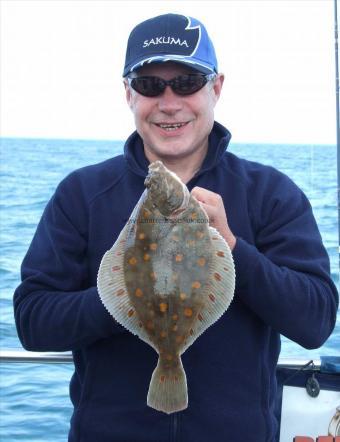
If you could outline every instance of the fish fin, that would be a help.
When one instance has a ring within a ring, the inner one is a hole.
[[[181,359],[179,358],[179,362],[176,368],[166,369],[163,368],[159,357],[157,365],[152,375],[147,396],[147,405],[157,410],[169,414],[186,409],[188,405],[188,399],[186,375],[184,371]]]
[[[150,345],[153,346],[130,300],[125,282],[124,273],[124,264],[125,242],[127,237],[131,231],[131,226],[126,224],[118,238],[110,250],[105,253],[102,259],[99,269],[97,279],[97,287],[100,299],[106,309],[116,321],[132,333],[136,335]]]
[[[213,249],[212,261],[210,266],[211,272],[211,276],[202,294],[204,300],[203,307],[198,314],[198,321],[195,322],[187,338],[181,351],[181,354],[211,325],[217,321],[227,310],[234,296],[235,284],[235,268],[231,250],[224,239],[215,228],[209,226],[209,231]]]

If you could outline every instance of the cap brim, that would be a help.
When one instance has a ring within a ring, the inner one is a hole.
[[[133,65],[131,66],[126,66],[123,73],[123,77],[127,76],[130,73],[135,71],[144,66],[151,64],[158,64],[166,62],[174,62],[191,68],[201,73],[205,74],[209,74],[216,73],[214,67],[207,65],[196,59],[192,57],[187,57],[185,58],[176,56],[166,55],[167,56],[162,55],[156,56],[150,58],[141,60]]]

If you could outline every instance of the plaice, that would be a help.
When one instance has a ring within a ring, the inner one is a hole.
[[[97,282],[99,295],[104,305],[111,315],[124,327],[154,348],[159,355],[158,363],[151,377],[147,400],[149,406],[166,413],[171,413],[188,408],[188,399],[186,377],[180,356],[205,330],[222,316],[232,301],[235,285],[235,271],[231,252],[226,242],[214,228],[209,227],[207,215],[200,205],[177,176],[166,168],[159,160],[149,165],[149,173],[145,181],[146,188],[114,245],[104,256],[100,265]]]

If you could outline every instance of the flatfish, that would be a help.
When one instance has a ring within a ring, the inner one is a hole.
[[[232,300],[235,286],[235,271],[231,252],[227,244],[215,228],[209,227],[207,214],[177,176],[166,168],[160,160],[149,165],[149,173],[145,181],[145,190],[112,248],[104,254],[99,268],[97,285],[99,295],[108,312],[123,326],[155,349],[159,356],[157,365],[152,375],[147,398],[147,405],[155,409],[169,414],[188,408],[187,380],[180,356],[209,326],[219,319],[227,309]]]

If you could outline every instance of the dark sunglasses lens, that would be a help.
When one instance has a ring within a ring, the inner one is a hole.
[[[183,75],[173,78],[172,80],[166,81],[158,77],[150,76],[143,76],[131,79],[130,82],[132,88],[140,94],[149,97],[154,97],[163,93],[167,85],[170,85],[174,92],[179,95],[191,95],[203,88],[203,87],[207,82],[207,78],[203,75],[193,74],[195,75]]]
[[[160,95],[164,91],[165,87],[164,82],[160,79],[156,77],[153,77],[143,77],[133,78],[131,81],[131,87],[135,90],[142,95],[149,97]]]
[[[185,76],[180,76],[174,79],[172,84],[172,88],[174,92],[180,95],[189,95],[194,93],[201,89],[207,82],[206,76],[198,75],[187,75]]]

